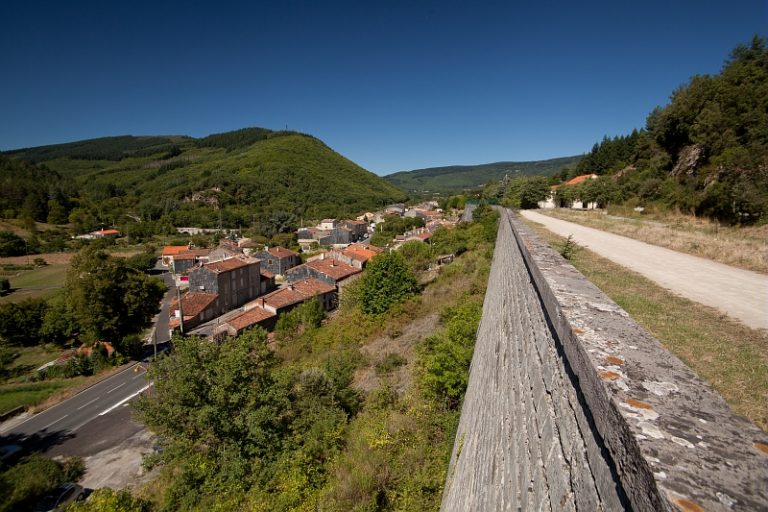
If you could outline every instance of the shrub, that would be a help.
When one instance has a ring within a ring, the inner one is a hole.
[[[407,360],[400,354],[392,352],[387,352],[384,356],[375,366],[378,375],[384,375],[390,373],[395,369],[406,364]]]
[[[385,313],[392,306],[403,301],[417,292],[418,288],[417,282],[412,270],[408,266],[403,256],[395,252],[380,255],[371,262],[363,276],[360,290],[359,303],[363,312],[372,315]]]

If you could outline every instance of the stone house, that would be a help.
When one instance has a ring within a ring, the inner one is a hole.
[[[314,260],[290,269],[286,275],[287,281],[293,283],[302,280],[313,278],[318,279],[330,285],[336,285],[340,287],[346,285],[358,274],[362,273],[362,268],[356,267],[331,258],[323,258]]]
[[[350,231],[350,241],[354,243],[360,241],[364,239],[368,233],[368,228],[369,226],[367,222],[358,220],[346,220],[342,222],[342,226]]]
[[[353,244],[343,249],[333,250],[323,254],[320,259],[330,258],[335,260],[357,268],[363,269],[371,259],[379,253],[375,251],[357,244]]]
[[[224,333],[230,336],[236,336],[249,329],[255,327],[261,327],[268,331],[273,330],[276,324],[277,318],[276,313],[267,310],[260,307],[254,307],[227,320],[218,326],[214,331],[214,335]]]
[[[298,253],[282,247],[270,247],[257,252],[252,253],[252,256],[261,261],[261,269],[277,275],[284,275],[287,270],[301,264],[301,259]]]
[[[169,323],[170,330],[173,330],[179,327],[182,312],[185,331],[212,319],[219,315],[220,306],[218,294],[199,291],[189,291],[181,296],[181,308],[176,297],[173,298],[170,304],[169,309],[171,319]]]
[[[219,311],[217,315],[231,310],[242,305],[256,297],[261,293],[260,272],[260,263],[257,259],[238,257],[204,264],[189,271],[189,286],[191,291],[219,294]]]
[[[260,308],[278,315],[289,311],[304,302],[316,297],[327,312],[337,305],[337,291],[335,286],[314,278],[308,278],[291,283],[271,293],[257,299],[246,306]]]
[[[170,257],[170,266],[174,274],[183,274],[196,265],[202,263],[207,263],[211,249],[189,249],[189,250],[181,252]]]

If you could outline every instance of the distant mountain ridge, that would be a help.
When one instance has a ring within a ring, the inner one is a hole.
[[[105,224],[130,231],[169,230],[171,226],[250,227],[267,234],[291,231],[304,218],[342,217],[377,208],[387,203],[406,200],[405,194],[378,176],[337,153],[315,137],[295,132],[274,131],[262,128],[248,128],[199,138],[183,136],[117,136],[0,152],[0,214],[6,217],[27,218],[55,223],[72,222],[79,231]]]
[[[490,181],[502,179],[508,173],[511,177],[518,176],[550,176],[558,172],[564,167],[575,167],[582,156],[569,156],[537,161],[524,161],[520,162],[508,161],[474,165],[459,165],[428,168],[399,172],[384,176],[385,180],[407,193],[414,193],[439,192],[443,193],[454,192],[482,187]]]

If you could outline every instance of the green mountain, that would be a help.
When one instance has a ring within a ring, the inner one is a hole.
[[[706,216],[730,223],[744,224],[768,222],[768,48],[764,39],[755,37],[749,45],[740,45],[734,49],[718,75],[695,75],[689,82],[672,93],[669,104],[651,111],[647,119],[646,128],[625,136],[604,139],[582,158],[574,173],[596,173],[602,177],[586,184],[580,193],[583,199],[604,204],[625,202],[676,209],[699,216]]]
[[[314,137],[293,132],[277,132],[260,128],[250,128],[197,139],[183,136],[111,137],[11,151],[0,154],[0,213],[4,216],[58,222],[69,220],[81,231],[103,224],[114,225],[128,232],[170,231],[173,226],[250,227],[268,235],[293,229],[301,218],[341,217],[378,207],[385,203],[404,200],[405,194],[377,176],[338,154]]]
[[[490,181],[503,179],[506,174],[511,177],[524,176],[550,176],[560,171],[565,167],[573,167],[578,164],[580,156],[571,156],[539,161],[517,162],[500,162],[477,165],[437,167],[400,172],[388,175],[383,178],[391,184],[408,193],[421,193],[436,192],[447,193],[480,188]]]

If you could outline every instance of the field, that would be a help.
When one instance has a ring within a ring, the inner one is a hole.
[[[29,270],[13,271],[9,276],[7,272],[2,276],[9,279],[11,286],[12,292],[6,296],[0,298],[0,303],[7,302],[18,302],[25,299],[36,298],[44,298],[51,295],[63,286],[68,268],[68,264],[56,264]]]
[[[632,318],[657,338],[667,348],[723,396],[736,413],[744,416],[768,432],[768,331],[751,329],[733,320],[714,309],[677,296],[639,275],[609,261],[584,248],[572,252],[571,263],[591,281],[629,313]],[[537,224],[529,223],[555,250],[561,250],[566,240],[554,235]]]
[[[736,227],[724,226],[710,220],[678,214],[662,213],[639,214],[629,210],[609,210],[608,214],[598,211],[582,211],[566,209],[538,210],[543,214],[624,236],[736,267],[766,274],[768,270],[768,226],[748,227]]]
[[[27,299],[48,297],[63,287],[70,261],[76,253],[70,252],[68,253],[53,253],[25,256],[0,258],[0,277],[9,279],[12,292],[4,297],[0,297],[0,304],[7,302],[17,302]],[[2,265],[26,265],[35,258],[43,258],[49,265],[38,267],[33,270],[2,270]],[[139,253],[139,250],[122,251],[118,252],[113,252],[112,255],[126,257]]]

